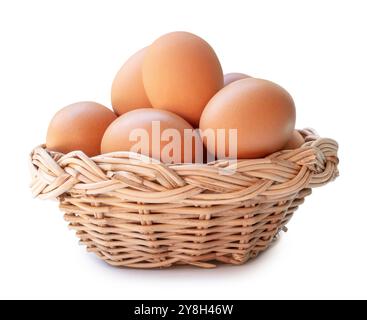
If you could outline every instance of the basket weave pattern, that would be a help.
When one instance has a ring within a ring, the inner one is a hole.
[[[254,257],[267,248],[285,226],[306,196],[311,193],[311,188],[323,185],[332,180],[338,175],[337,143],[333,140],[320,138],[310,128],[300,131],[306,142],[300,149],[280,151],[262,159],[239,160],[236,165],[224,160],[208,164],[190,164],[170,165],[143,162],[138,156],[125,152],[116,152],[90,158],[78,150],[65,155],[48,151],[42,146],[35,148],[31,154],[32,194],[42,199],[57,198],[71,229],[75,230],[81,243],[111,265],[144,268],[168,267],[177,264],[188,264],[206,268],[214,267],[216,262],[241,264]]]

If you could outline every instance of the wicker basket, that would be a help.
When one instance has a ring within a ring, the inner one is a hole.
[[[235,174],[224,174],[233,165],[226,161],[219,161],[209,164],[181,165],[150,164],[127,152],[119,152],[88,158],[84,153],[77,151],[65,155],[48,151],[42,146],[35,148],[31,154],[32,194],[42,199],[57,198],[71,228],[89,251],[94,253],[111,265],[139,268],[169,267],[178,264],[187,264],[207,268],[215,267],[215,263],[241,264],[254,257],[267,248],[285,226],[297,208],[311,192],[311,188],[323,185],[332,180],[338,175],[337,143],[333,140],[320,138],[310,128],[300,131],[306,142],[300,149],[277,152],[265,158],[238,161]]]

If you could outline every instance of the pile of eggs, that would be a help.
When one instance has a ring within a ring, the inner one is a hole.
[[[158,143],[162,148],[173,141],[153,137],[152,128],[153,122],[160,122],[160,130],[173,128],[182,133],[179,148],[181,155],[174,163],[195,161],[195,158],[185,157],[185,153],[189,153],[183,140],[185,129],[198,129],[199,133],[209,129],[215,131],[237,129],[237,158],[242,159],[263,157],[282,149],[292,149],[301,146],[304,142],[303,138],[295,128],[296,111],[293,99],[285,89],[270,81],[256,78],[240,73],[223,74],[222,67],[216,54],[208,43],[196,35],[185,32],[173,32],[162,36],[146,47],[134,54],[119,70],[112,84],[111,101],[113,111],[96,102],[79,102],[61,109],[52,119],[47,132],[46,145],[49,150],[64,153],[81,149],[88,157],[118,151],[132,151],[134,141],[130,140],[132,129],[144,129],[150,139],[151,144]],[[221,159],[217,146],[217,142],[209,144],[206,139],[202,139],[203,148],[216,159]],[[136,151],[162,161],[160,152],[154,152],[154,148]]]

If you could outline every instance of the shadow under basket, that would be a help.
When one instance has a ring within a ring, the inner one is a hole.
[[[300,130],[306,143],[298,149],[281,151],[264,158],[238,161],[234,163],[227,161],[218,161],[208,164],[190,164],[168,165],[160,163],[149,163],[137,155],[129,152],[118,152],[100,155],[90,158],[80,151],[63,154],[48,151],[42,146],[35,148],[30,156],[33,196],[43,199],[58,199],[66,220],[86,248],[111,265],[138,268],[155,268],[186,264],[206,268],[215,267],[216,263],[242,264],[265,250],[285,227],[298,207],[311,192],[311,188],[327,184],[338,175],[337,143],[332,139],[319,138],[312,129]]]

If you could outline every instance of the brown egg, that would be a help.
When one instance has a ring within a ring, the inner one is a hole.
[[[218,158],[224,156],[218,150],[225,149],[225,156],[229,155],[229,148],[230,142],[234,145],[235,139],[229,135],[229,129],[237,129],[237,158],[255,158],[262,157],[281,149],[290,138],[294,129],[296,112],[293,100],[287,91],[275,83],[266,80],[251,78],[235,81],[222,89],[210,100],[203,112],[200,123],[200,130],[210,129],[215,130],[215,143],[209,143],[204,138],[204,142],[210,152],[215,153]],[[224,139],[227,143],[218,143],[219,139],[217,135],[221,133],[218,129],[225,129]]]
[[[145,89],[148,97],[153,107],[170,111],[175,113],[182,117],[196,127],[199,123],[201,113],[207,103],[214,94],[223,87],[223,75],[220,63],[214,51],[209,44],[199,37],[193,34],[185,32],[174,32],[165,35],[157,39],[147,50],[143,64],[143,80]]]
[[[224,75],[224,86],[226,86],[231,83],[242,79],[250,78],[250,76],[242,73],[229,73]]]
[[[190,145],[186,144],[184,134],[187,128],[190,132],[194,129],[187,121],[175,114],[164,110],[149,108],[137,109],[126,113],[118,118],[109,126],[104,135],[101,146],[102,153],[107,153],[117,151],[129,151],[139,153],[167,163],[192,162],[194,158],[194,144]]]
[[[290,138],[283,148],[283,149],[287,150],[296,149],[302,146],[305,142],[304,138],[303,137],[298,130],[294,130]]]
[[[77,150],[80,150],[89,156],[94,156],[100,154],[100,146],[103,135],[106,129],[117,117],[111,110],[100,104],[95,102],[78,102],[65,107],[55,114],[49,125],[46,140],[46,145],[49,150],[65,153]]]
[[[142,77],[142,64],[146,49],[145,47],[129,58],[125,64],[121,68],[116,75],[112,85],[111,94],[111,99],[113,108],[116,114],[119,115],[137,108],[150,107],[151,105],[144,89]]]

